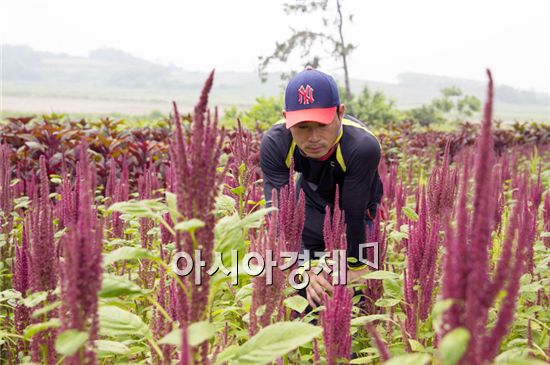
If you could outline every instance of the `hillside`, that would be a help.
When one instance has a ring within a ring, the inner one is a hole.
[[[135,115],[147,114],[154,110],[167,114],[171,100],[176,100],[184,110],[190,110],[206,77],[206,73],[189,71],[173,66],[168,66],[146,61],[116,49],[100,49],[91,51],[87,57],[75,57],[70,55],[36,51],[28,47],[4,45],[2,49],[2,112],[9,112],[121,113]],[[408,108],[426,103],[439,96],[439,91],[444,87],[457,86],[467,94],[473,95],[483,100],[485,87],[484,82],[422,74],[406,73],[400,75],[396,84],[352,79],[352,91],[359,92],[365,84],[372,89],[380,90],[396,102],[398,108]],[[283,85],[278,74],[272,74],[267,83],[261,83],[255,72],[218,72],[216,76],[212,97],[212,105],[217,105],[222,109],[230,105],[246,107],[252,104],[257,96],[276,96],[282,92]],[[497,117],[508,120],[519,119],[533,119],[541,121],[550,121],[550,95],[497,84],[495,105]]]

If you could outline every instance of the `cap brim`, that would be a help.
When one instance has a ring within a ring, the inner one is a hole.
[[[293,111],[286,111],[285,115],[286,123],[286,129],[290,128],[300,123],[305,122],[315,122],[320,123],[326,125],[331,123],[334,118],[336,111],[337,107],[335,105],[334,107],[313,109],[308,109]]]

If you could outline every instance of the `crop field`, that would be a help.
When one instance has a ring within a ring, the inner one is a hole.
[[[550,126],[525,122],[503,126],[493,122],[493,86],[490,72],[481,123],[461,123],[454,131],[442,132],[405,121],[373,130],[383,147],[379,170],[385,192],[372,227],[367,230],[369,272],[357,279],[347,281],[340,262],[327,254],[346,249],[344,215],[337,207],[326,215],[324,233],[327,256],[306,264],[297,261],[305,216],[303,193],[295,191],[294,174],[270,207],[265,204],[258,150],[264,131],[250,126],[225,129],[218,122],[218,109],[208,107],[208,98],[215,77],[212,72],[191,115],[180,115],[174,102],[170,119],[131,129],[118,119],[78,120],[56,114],[9,118],[0,125],[0,364],[366,364],[417,365],[546,364],[550,359]],[[297,290],[314,270],[332,271],[335,291],[325,294],[325,305],[312,309]]]

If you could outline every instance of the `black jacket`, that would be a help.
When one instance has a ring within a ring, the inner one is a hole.
[[[260,150],[260,164],[263,175],[264,191],[266,199],[270,204],[272,188],[279,189],[288,183],[290,159],[294,157],[294,169],[301,174],[296,184],[303,189],[306,199],[306,218],[302,238],[305,248],[318,252],[324,251],[323,232],[323,224],[326,205],[333,206],[336,186],[340,186],[340,208],[344,210],[347,229],[348,256],[358,258],[358,245],[366,242],[366,225],[368,220],[374,218],[383,193],[383,187],[377,170],[381,152],[379,142],[361,121],[346,114],[343,119],[343,131],[337,147],[326,161],[320,161],[304,156],[293,141],[290,131],[285,128],[284,120],[273,125],[262,139]]]

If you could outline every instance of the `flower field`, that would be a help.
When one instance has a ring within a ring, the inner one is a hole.
[[[259,146],[264,130],[241,127],[227,130],[218,125],[218,110],[208,108],[208,97],[214,81],[214,73],[208,78],[192,115],[180,115],[174,102],[171,120],[140,128],[125,128],[123,121],[106,118],[96,121],[74,120],[58,115],[12,118],[0,125],[0,364],[443,364],[546,364],[550,357],[550,126],[528,122],[505,126],[492,121],[493,82],[490,73],[482,122],[464,123],[449,133],[420,127],[406,121],[374,131],[381,142],[383,157],[378,167],[385,193],[367,240],[376,243],[377,253],[368,257],[375,267],[356,281],[338,284],[321,307],[311,310],[291,283],[322,264],[321,259],[308,268],[288,259],[287,253],[299,253],[304,217],[304,195],[295,191],[293,175],[269,208],[265,203],[259,164]],[[346,249],[344,214],[337,208],[325,218],[324,238],[327,250]]]

